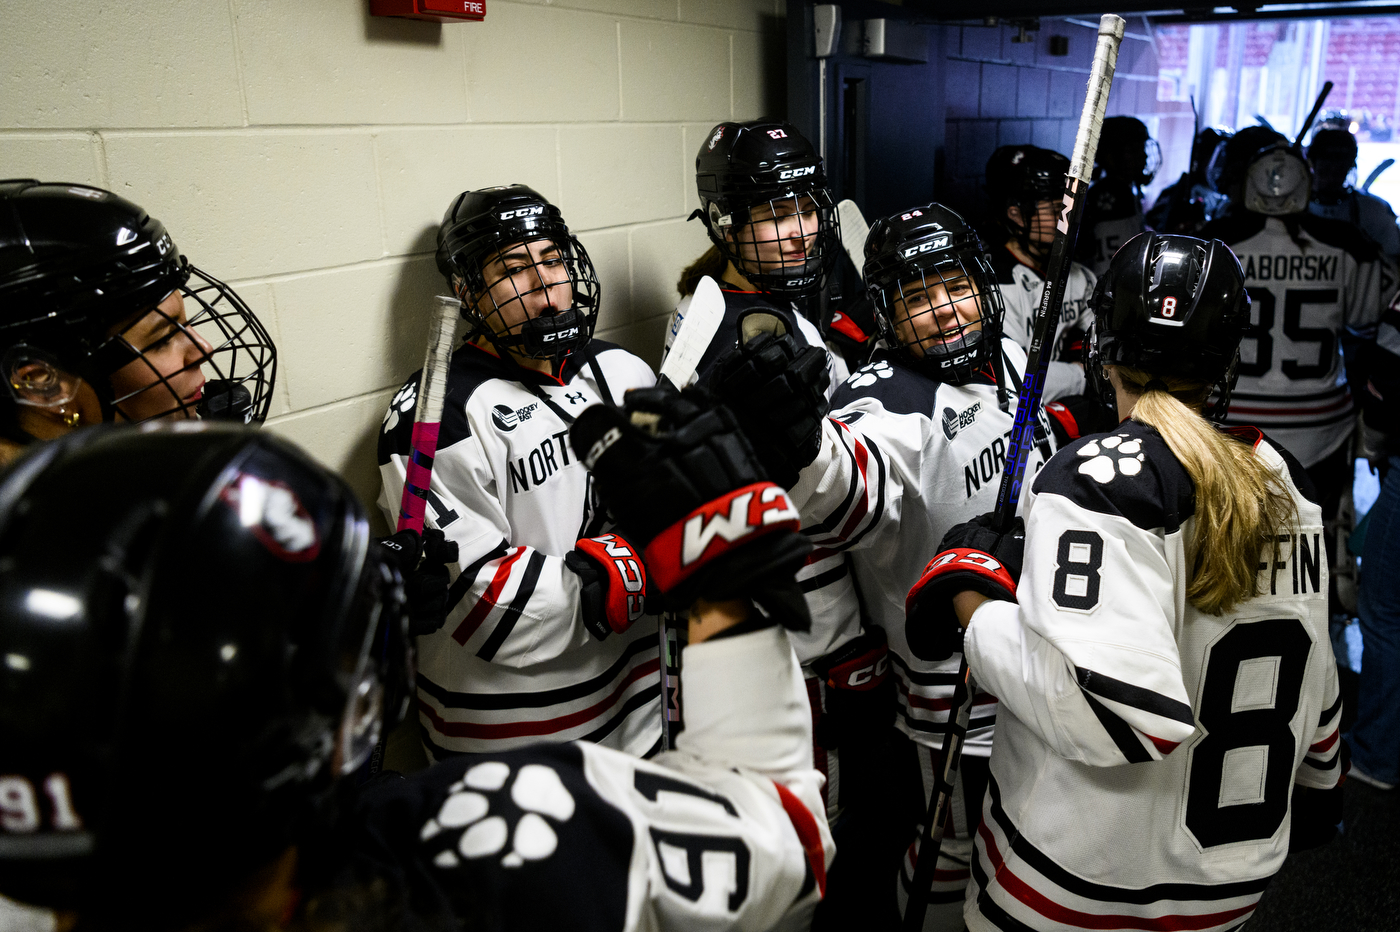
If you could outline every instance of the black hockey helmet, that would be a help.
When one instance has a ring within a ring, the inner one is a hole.
[[[1333,203],[1345,193],[1348,181],[1354,178],[1358,148],[1355,136],[1346,127],[1328,126],[1315,131],[1306,152],[1306,157],[1313,174],[1314,196],[1325,202]]]
[[[345,483],[279,437],[239,426],[185,423],[134,428],[94,427],[33,448],[0,481],[0,799],[0,892],[21,902],[144,920],[206,906],[334,814],[339,778],[364,763],[385,724],[402,717],[411,689],[411,661],[401,579],[372,546],[365,512]]]
[[[1296,148],[1281,134],[1269,127],[1257,125],[1240,130],[1217,148],[1208,171],[1208,181],[1218,193],[1225,195],[1248,211],[1269,216],[1285,216],[1306,211],[1311,195],[1311,180],[1309,168]]]
[[[994,222],[1026,247],[1031,248],[1031,224],[1038,215],[1037,205],[1044,201],[1060,202],[1064,195],[1070,164],[1068,158],[1057,152],[1030,145],[1002,146],[993,152],[986,165],[985,188]],[[1007,209],[1013,205],[1019,208],[1024,221],[1018,225],[1007,217]]]
[[[1209,416],[1223,419],[1237,375],[1240,341],[1249,322],[1250,302],[1239,262],[1223,241],[1149,232],[1137,235],[1117,251],[1098,283],[1092,298],[1094,318],[1086,344],[1086,374],[1110,409],[1115,405],[1114,392],[1102,370],[1104,364],[1121,365],[1164,376],[1172,376],[1219,387],[1220,396]]]
[[[1232,136],[1229,131],[1212,127],[1206,127],[1197,134],[1193,141],[1190,159],[1189,173],[1193,176],[1205,180],[1208,167],[1211,163],[1212,158],[1220,144]]]
[[[701,207],[691,218],[700,217],[721,254],[762,291],[791,295],[808,295],[820,289],[840,253],[840,236],[834,201],[823,168],[822,160],[809,141],[790,123],[772,121],[722,122],[709,133],[696,156],[696,184]]]
[[[105,420],[136,420],[197,415],[261,423],[269,411],[276,374],[276,351],[268,332],[242,299],[228,286],[187,262],[161,223],[136,204],[97,187],[26,180],[0,181],[0,363],[12,403],[58,407],[71,401],[77,384],[58,375],[56,369],[87,382],[99,397]],[[182,339],[189,352],[161,368],[153,358],[174,339]],[[189,304],[183,321],[156,306],[175,291]],[[148,368],[124,379],[125,389],[115,389],[111,376],[138,359]],[[160,315],[154,343],[137,334],[149,312]],[[10,406],[0,430],[22,442]],[[202,385],[202,397],[194,400],[187,392]]]
[[[1151,138],[1147,126],[1139,119],[1129,116],[1118,116],[1104,119],[1096,153],[1096,161],[1105,174],[1123,174],[1133,184],[1139,186],[1149,184],[1161,166],[1162,157],[1160,147],[1155,139]]]
[[[600,285],[587,251],[567,227],[558,208],[533,189],[519,184],[462,192],[447,209],[438,233],[436,261],[453,292],[462,300],[462,316],[475,328],[468,339],[484,333],[496,346],[533,358],[556,358],[587,344],[595,328],[600,301]]]
[[[872,226],[865,245],[864,275],[882,337],[891,347],[898,347],[912,364],[940,382],[963,385],[998,354],[1004,308],[997,282],[982,244],[973,228],[956,211],[935,202],[877,220]]]

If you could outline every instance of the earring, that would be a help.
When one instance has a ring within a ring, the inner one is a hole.
[[[78,410],[69,411],[64,407],[59,407],[58,414],[63,424],[69,428],[74,428],[77,426],[81,416]]]

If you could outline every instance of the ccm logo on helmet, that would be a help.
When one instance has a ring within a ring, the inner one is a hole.
[[[540,205],[533,206],[506,211],[501,212],[497,217],[501,220],[508,220],[542,215],[545,210],[544,206]]]
[[[782,170],[779,175],[779,180],[787,180],[815,174],[816,166],[806,166],[808,167]]]
[[[569,329],[551,333],[547,333],[542,336],[542,342],[546,343],[569,339],[578,335],[579,331],[579,327],[574,327]]]
[[[925,242],[901,251],[901,257],[908,258],[915,255],[945,248],[948,246],[950,239],[948,235],[943,235],[931,239]]]

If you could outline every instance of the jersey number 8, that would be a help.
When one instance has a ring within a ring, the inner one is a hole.
[[[1185,827],[1203,848],[1272,838],[1287,816],[1297,745],[1290,723],[1297,712],[1312,640],[1298,619],[1278,619],[1236,624],[1208,648],[1197,718],[1204,735],[1190,750],[1189,780],[1184,818]]]

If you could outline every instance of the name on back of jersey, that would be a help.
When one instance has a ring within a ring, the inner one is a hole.
[[[1313,255],[1304,256],[1296,255],[1247,255],[1244,260],[1244,276],[1247,281],[1336,281],[1339,256]]]
[[[1277,552],[1267,544],[1261,549],[1257,572],[1257,591],[1260,596],[1277,595],[1304,595],[1324,592],[1326,587],[1322,585],[1321,567],[1326,559],[1320,532],[1304,532],[1277,535]]]

